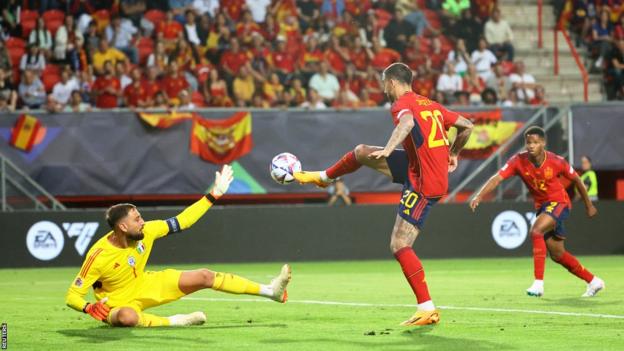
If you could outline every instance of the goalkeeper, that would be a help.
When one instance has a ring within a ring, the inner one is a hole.
[[[89,251],[79,273],[72,283],[67,293],[66,302],[69,307],[88,314],[94,318],[114,326],[132,327],[136,326],[145,327],[193,325],[205,323],[206,318],[204,312],[198,312],[162,317],[143,312],[144,310],[173,301],[199,290],[209,288],[229,293],[259,295],[284,303],[287,299],[286,288],[290,280],[290,268],[287,264],[282,267],[280,274],[266,286],[229,273],[214,272],[207,269],[184,271],[169,269],[157,272],[144,271],[155,240],[164,236],[174,234],[190,227],[226,192],[233,179],[232,167],[226,165],[216,175],[215,183],[210,193],[206,195],[175,217],[163,220],[144,221],[136,207],[130,204],[118,204],[109,208],[106,213],[106,218],[112,230],[94,244]],[[96,302],[87,302],[84,298],[90,287],[94,288]]]

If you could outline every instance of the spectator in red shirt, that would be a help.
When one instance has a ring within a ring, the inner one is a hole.
[[[220,9],[223,9],[223,12],[233,21],[238,21],[240,18],[242,13],[246,7],[245,0],[220,0]]]
[[[362,79],[358,75],[353,64],[349,63],[346,67],[346,72],[345,70],[344,78],[340,80],[341,89],[346,91],[351,92],[352,95],[356,97],[360,95],[363,85]]]
[[[463,78],[463,91],[468,93],[470,102],[478,103],[481,102],[481,92],[485,89],[486,85],[483,79],[479,75],[474,64],[470,64]]]
[[[156,66],[152,66],[147,68],[147,78],[143,82],[143,87],[148,101],[148,105],[151,107],[153,105],[156,94],[160,91],[160,83],[158,80],[159,70]]]
[[[416,73],[413,80],[412,84],[412,88],[415,93],[427,97],[431,97],[434,89],[434,82],[433,77],[426,65],[422,65],[417,67]]]
[[[252,15],[250,11],[244,11],[243,16],[243,20],[236,25],[236,31],[237,37],[241,40],[243,44],[247,45],[251,43],[252,39],[254,33],[261,33],[261,28],[253,19]]]
[[[184,29],[180,23],[174,20],[174,15],[172,11],[168,11],[166,14],[166,19],[157,25],[156,30],[157,38],[164,41],[168,49],[175,47],[176,41],[180,39]]]
[[[419,67],[427,64],[427,56],[421,48],[421,42],[417,36],[411,36],[408,45],[404,52],[405,62],[412,70],[416,70]]]
[[[248,63],[250,60],[249,54],[241,49],[238,39],[232,38],[230,41],[230,48],[224,52],[221,56],[220,62],[220,66],[226,74],[226,78],[233,79],[239,72],[241,67]]]
[[[277,45],[275,52],[271,53],[270,60],[270,65],[276,72],[279,76],[281,82],[283,82],[290,79],[290,77],[295,70],[295,60],[289,52],[287,51],[286,42],[281,36],[278,36],[278,40]]]
[[[545,99],[545,90],[543,86],[539,85],[534,89],[535,94],[534,96],[529,102],[530,105],[540,105],[547,106],[548,104],[546,100]]]
[[[249,55],[251,56],[251,65],[253,69],[261,74],[266,76],[268,69],[271,53],[270,49],[268,48],[265,40],[263,36],[258,33],[253,33],[252,46],[249,51]]]
[[[374,66],[369,65],[367,69],[367,74],[363,81],[364,85],[364,89],[368,91],[370,98],[371,99],[376,102],[377,105],[380,105],[384,100],[384,96],[383,89],[381,81],[379,74],[373,67]]]
[[[174,60],[170,65],[169,69],[169,73],[161,82],[161,87],[164,92],[169,99],[176,99],[181,90],[185,89],[189,87],[188,83],[184,76],[180,74],[178,65]]]
[[[325,53],[325,58],[328,63],[330,67],[330,71],[336,76],[340,76],[344,73],[345,69],[345,62],[348,62],[350,59],[348,50],[343,46],[339,37],[332,35],[329,41],[329,46]]]
[[[371,64],[376,70],[380,71],[384,69],[391,64],[395,62],[401,61],[401,55],[397,51],[387,48],[382,47],[378,38],[373,36],[372,42],[372,46],[373,56],[371,60]]]
[[[121,95],[121,85],[119,80],[114,75],[113,63],[109,60],[106,60],[103,66],[104,74],[97,78],[92,87],[92,92],[96,107],[104,109],[118,107],[118,99]]]
[[[300,55],[299,64],[299,69],[306,75],[310,76],[316,72],[318,68],[318,63],[324,59],[324,55],[320,49],[318,45],[318,38],[314,35],[310,35],[307,40],[305,44],[306,44],[302,54]]]
[[[144,108],[149,106],[149,98],[146,90],[143,85],[141,80],[142,76],[140,68],[134,68],[131,73],[132,83],[127,86],[123,91],[124,105],[128,107],[135,107]]]
[[[366,71],[370,59],[374,56],[371,50],[363,45],[361,37],[357,36],[353,37],[352,44],[349,51],[349,61],[355,66],[356,70],[362,73]]]

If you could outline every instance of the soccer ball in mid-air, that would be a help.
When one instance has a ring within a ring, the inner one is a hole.
[[[271,176],[277,183],[282,184],[288,184],[294,181],[293,172],[300,172],[302,168],[301,163],[296,156],[290,153],[285,152],[277,155],[272,159],[270,166],[270,172]]]

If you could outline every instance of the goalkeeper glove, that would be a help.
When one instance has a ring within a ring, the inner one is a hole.
[[[228,189],[230,184],[233,180],[233,172],[231,166],[227,165],[224,165],[220,172],[216,172],[215,181],[213,188],[211,192],[216,198],[221,196],[226,193]]]
[[[105,321],[107,318],[110,311],[109,307],[105,305],[108,299],[107,296],[99,301],[93,304],[88,302],[83,309],[83,313],[84,312],[90,315],[95,319],[101,321]]]

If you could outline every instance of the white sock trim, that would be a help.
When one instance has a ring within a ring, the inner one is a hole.
[[[326,182],[330,182],[332,179],[327,176],[326,171],[321,171],[320,173],[320,177],[322,181]]]
[[[259,293],[261,296],[268,297],[272,297],[274,293],[273,287],[269,285],[260,284],[260,289]]]
[[[435,310],[435,306],[431,299],[427,301],[422,303],[419,303],[418,306],[418,310],[427,311],[431,311]]]

